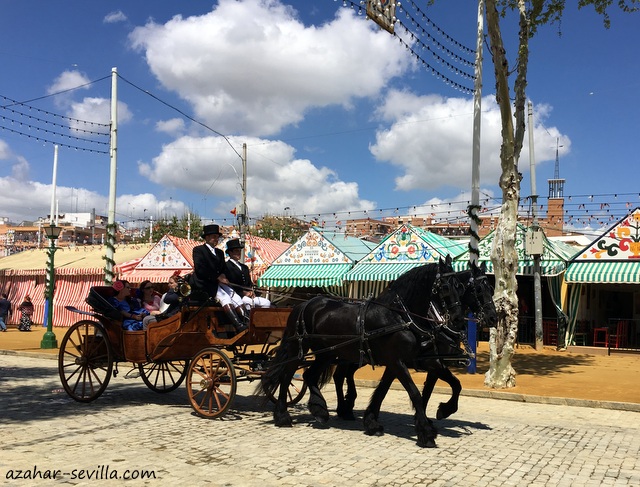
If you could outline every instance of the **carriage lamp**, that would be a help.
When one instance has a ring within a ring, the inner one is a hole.
[[[48,261],[49,285],[47,291],[47,295],[48,303],[46,320],[47,324],[47,328],[40,345],[41,349],[53,349],[58,347],[57,340],[52,330],[53,316],[53,299],[55,283],[54,254],[57,249],[55,242],[58,238],[61,232],[62,228],[52,223],[44,228],[45,233],[50,242],[48,250]]]

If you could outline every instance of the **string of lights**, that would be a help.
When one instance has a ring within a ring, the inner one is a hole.
[[[102,154],[109,154],[110,134],[110,124],[83,120],[55,113],[0,95],[4,103],[0,107],[0,129],[43,143],[55,145],[79,151]],[[20,107],[27,111],[20,110],[14,107]]]
[[[425,69],[438,79],[455,89],[465,94],[473,94],[474,91],[472,87],[464,86],[443,73],[420,55],[411,45],[394,31],[393,36],[415,57],[422,66]],[[469,80],[473,81],[476,77],[465,72],[442,57],[421,40],[406,26],[397,20],[396,25],[401,26],[406,33],[411,36],[412,42],[418,42],[421,48],[431,54],[437,63],[442,65],[457,75]],[[361,16],[363,9],[362,3],[359,5],[349,0],[343,0],[343,6],[353,8]],[[409,20],[422,31],[426,32],[423,26],[420,26],[417,20],[406,12],[405,14]],[[437,29],[445,38],[450,39],[457,45],[463,46],[446,34],[438,27]],[[459,56],[447,49],[454,56],[462,60],[463,58]],[[415,5],[416,9],[423,15],[426,21],[427,17]],[[402,12],[401,6],[397,7]],[[432,21],[430,25],[435,25]],[[443,47],[441,43],[437,44]]]
[[[456,54],[443,45],[418,23],[418,21],[405,10],[404,12],[405,16],[411,23],[411,24],[414,29],[410,29],[402,23],[398,22],[411,36],[414,39],[422,45],[424,49],[429,50],[434,57],[444,63],[447,62],[418,37],[417,33],[427,37],[428,43],[433,45],[438,50],[443,52],[455,62],[471,68],[473,68],[475,64],[473,60],[468,60]],[[467,75],[472,79],[474,75]],[[451,66],[450,70],[456,67],[455,66]]]

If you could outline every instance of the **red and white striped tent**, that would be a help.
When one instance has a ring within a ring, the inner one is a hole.
[[[182,276],[193,272],[193,261],[192,254],[194,246],[201,245],[202,241],[186,239],[165,235],[144,257],[126,262],[116,268],[122,278],[134,283],[139,283],[145,280],[153,282],[166,282],[175,271],[180,271]],[[254,282],[278,256],[291,246],[287,243],[249,235],[245,240],[245,263],[250,269]],[[228,239],[219,243],[218,247],[224,251],[229,238],[238,238],[233,232]]]
[[[54,255],[55,281],[53,323],[54,327],[67,327],[78,321],[80,315],[67,310],[65,306],[73,306],[89,312],[91,308],[84,302],[91,287],[104,284],[104,264],[105,246],[82,246],[80,247],[66,247],[58,249]],[[44,323],[44,315],[48,253],[47,249],[35,249],[0,258],[0,292],[6,293],[12,304],[13,315],[8,319],[8,324],[15,325],[19,324],[20,315],[18,308],[26,296],[30,295],[34,308],[33,322],[39,324]],[[117,245],[115,250],[116,272],[118,265],[148,253],[149,244]]]

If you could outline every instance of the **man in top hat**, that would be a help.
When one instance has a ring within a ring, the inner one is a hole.
[[[234,291],[240,295],[245,306],[248,310],[253,307],[270,307],[271,303],[269,300],[256,294],[253,289],[253,284],[248,266],[240,262],[243,246],[242,242],[238,239],[230,239],[226,245],[226,252],[229,256],[226,266],[226,274]]]
[[[194,267],[194,272],[192,283],[194,287],[205,292],[212,298],[217,298],[238,334],[247,329],[247,325],[241,321],[241,316],[237,310],[238,304],[233,302],[232,297],[228,291],[233,292],[229,286],[230,284],[225,274],[226,268],[224,253],[216,246],[221,235],[218,224],[204,225],[201,237],[205,240],[204,244],[194,247],[192,252]],[[238,298],[240,305],[242,305],[242,301]]]

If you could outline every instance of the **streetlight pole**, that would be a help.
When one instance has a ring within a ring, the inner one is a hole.
[[[51,241],[48,250],[49,256],[49,280],[47,292],[48,306],[48,310],[46,318],[47,322],[47,330],[44,335],[40,345],[41,349],[53,349],[58,348],[58,343],[52,328],[53,326],[53,300],[55,284],[55,278],[54,255],[57,248],[55,242],[59,236],[62,228],[57,226],[52,222],[48,227],[45,227],[46,236]]]

